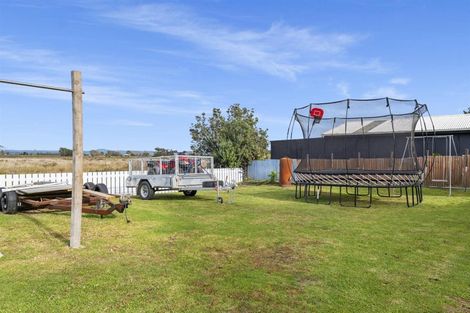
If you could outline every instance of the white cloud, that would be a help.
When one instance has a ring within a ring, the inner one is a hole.
[[[215,103],[216,99],[193,90],[156,90],[152,88],[129,88],[128,82],[120,80],[116,75],[111,75],[116,69],[112,71],[101,65],[86,64],[77,66],[83,73],[84,102],[99,105],[131,109],[155,115],[168,115],[191,114],[199,113]],[[70,84],[70,76],[71,64],[81,64],[73,60],[67,60],[61,53],[51,50],[28,48],[18,45],[10,39],[0,37],[0,66],[2,66],[2,79],[25,81],[33,83],[52,85],[67,88]],[[24,96],[63,101],[70,101],[70,95],[58,92],[0,84],[1,92]],[[129,126],[136,126],[138,125],[123,124]],[[126,71],[119,71],[125,75]]]
[[[397,85],[407,85],[410,81],[410,79],[409,78],[397,77],[396,78],[392,78],[389,82],[390,84]]]
[[[363,39],[363,36],[340,33],[320,33],[308,28],[299,28],[290,26],[283,23],[274,23],[266,30],[235,30],[220,23],[197,16],[186,7],[164,4],[150,4],[124,8],[104,13],[104,16],[124,25],[145,31],[168,35],[190,43],[209,52],[212,58],[217,58],[220,67],[246,67],[288,79],[295,79],[298,74],[312,68],[340,68],[364,70],[377,70],[383,67],[378,60],[362,63],[347,62],[342,61],[344,52],[347,48]]]
[[[95,81],[105,81],[107,82],[116,81],[115,75],[111,71],[105,70],[102,66],[86,64],[69,59],[58,51],[47,49],[40,49],[22,46],[10,39],[5,37],[0,37],[0,64],[3,68],[2,73],[3,78],[7,78],[3,75],[9,74],[8,79],[21,79],[26,76],[30,82],[42,82],[44,84],[50,84],[62,86],[66,86],[70,84],[70,70],[80,70],[84,75],[84,80]],[[14,70],[7,73],[7,68],[13,68]],[[33,79],[39,79],[35,81]]]
[[[86,88],[87,92],[83,100],[98,105],[126,108],[143,112],[154,115],[177,115],[186,114],[193,115],[199,113],[203,110],[208,108],[208,103],[212,103],[208,98],[198,93],[191,91],[150,91],[146,89],[134,90],[131,92],[121,88],[112,86],[101,86],[91,85]],[[191,100],[188,100],[188,95],[192,95]],[[197,95],[196,101],[193,97]]]
[[[407,94],[400,91],[395,87],[393,86],[382,86],[384,87],[379,87],[373,90],[367,91],[369,92],[364,93],[363,97],[366,98],[380,98],[387,97],[399,99],[407,99],[408,95]]]
[[[23,49],[13,44],[11,40],[10,40],[5,37],[0,37],[0,59],[16,62],[25,62],[37,64],[46,64],[50,65],[56,63],[55,58],[56,57],[55,53],[49,50],[45,49]]]
[[[337,60],[328,60],[326,59],[322,61],[318,61],[310,64],[312,67],[322,69],[330,68],[333,69],[341,69],[359,71],[367,72],[384,73],[388,71],[388,70],[377,57],[373,59],[365,62],[361,62]]]
[[[342,96],[346,98],[350,98],[350,87],[348,83],[346,82],[340,82],[336,84],[336,88],[341,95]]]

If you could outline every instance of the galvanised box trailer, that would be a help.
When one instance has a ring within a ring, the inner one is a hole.
[[[212,156],[175,155],[167,156],[134,159],[129,161],[129,175],[126,181],[127,188],[137,188],[137,194],[141,199],[146,200],[152,199],[156,191],[173,190],[181,192],[186,196],[195,196],[198,190],[217,190],[217,201],[222,203],[223,199],[220,195],[220,191],[232,191],[236,186],[235,182],[230,182],[219,180],[214,176],[214,161]]]

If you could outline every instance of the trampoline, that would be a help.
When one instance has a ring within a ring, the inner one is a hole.
[[[296,198],[307,198],[313,194],[318,202],[324,187],[329,187],[329,203],[331,203],[333,186],[339,188],[339,205],[348,205],[352,199],[354,207],[365,200],[365,207],[371,207],[373,190],[381,197],[406,197],[407,206],[415,206],[423,201],[422,187],[425,177],[427,162],[426,147],[420,147],[423,151],[417,152],[414,138],[416,128],[423,134],[434,131],[433,125],[427,125],[422,117],[429,114],[426,104],[421,104],[414,100],[402,100],[390,98],[381,98],[377,99],[348,99],[334,102],[320,103],[312,103],[294,110],[288,131],[288,139],[292,139],[296,125],[300,126],[304,146],[301,154],[302,158],[292,173],[292,179],[296,187],[295,194]],[[309,146],[313,139],[317,141],[313,150]],[[319,145],[316,137],[322,141]]]

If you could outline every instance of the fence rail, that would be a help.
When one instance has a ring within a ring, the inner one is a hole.
[[[460,156],[430,156],[428,160],[425,176],[425,186],[441,187],[446,188],[451,183],[452,187],[466,188],[470,188],[470,155],[464,155]],[[374,169],[407,169],[409,170],[414,168],[414,160],[409,158],[402,159],[400,158],[359,158],[346,159],[310,159],[310,167],[317,169],[338,169],[351,168]],[[250,178],[263,179],[267,179],[270,172],[274,170],[279,174],[279,160],[259,160],[252,163],[247,171]],[[418,163],[423,164],[423,158],[418,158]],[[293,164],[297,164],[302,160],[294,160]]]
[[[426,169],[425,178],[425,186],[442,187],[448,187],[450,183],[454,187],[470,188],[470,156],[462,155],[464,156],[433,156],[429,157]],[[310,160],[311,168],[321,169],[342,168],[346,168],[346,164],[351,168],[380,169],[389,169],[393,168],[398,169],[409,169],[413,168],[409,158],[402,163],[401,159],[379,158],[370,159],[362,158],[343,160],[317,159]],[[418,158],[418,163],[423,164],[423,158]]]
[[[470,188],[470,157],[465,155],[461,156],[454,156],[450,157],[442,156],[437,156],[432,158],[428,167],[430,171],[426,178],[425,185],[430,186],[443,187],[447,187],[450,180],[453,188],[454,187]]]
[[[42,182],[47,182],[72,183],[72,173],[39,173],[37,174],[8,174],[0,175],[0,187],[7,187]],[[135,195],[136,191],[135,188],[126,188],[126,179],[128,175],[128,171],[110,171],[108,172],[85,172],[83,176],[85,182],[102,183],[106,184],[110,193],[117,194],[128,194]],[[219,180],[238,183],[243,182],[243,171],[239,168],[218,168],[214,170],[214,176]]]

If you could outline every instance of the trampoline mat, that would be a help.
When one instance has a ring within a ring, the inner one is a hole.
[[[403,187],[414,186],[422,184],[422,172],[418,171],[379,170],[362,170],[340,169],[326,169],[324,170],[295,170],[293,176],[294,182],[298,184],[311,185],[338,186],[347,186],[370,187],[378,188],[395,187]]]
[[[338,175],[346,175],[350,174],[362,175],[360,174],[369,175],[420,175],[423,171],[415,170],[400,170],[376,169],[372,170],[368,169],[310,169],[312,170],[306,169],[296,169],[293,173],[312,174]]]

